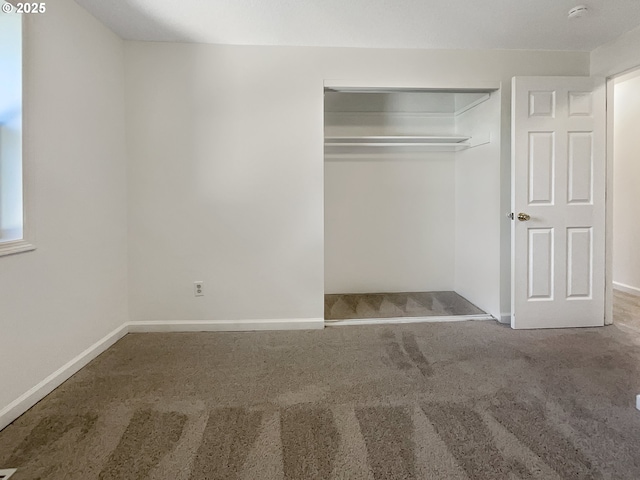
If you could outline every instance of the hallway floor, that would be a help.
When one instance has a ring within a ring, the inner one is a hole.
[[[622,325],[640,332],[640,297],[614,289],[614,301],[613,305],[614,313],[614,324]]]

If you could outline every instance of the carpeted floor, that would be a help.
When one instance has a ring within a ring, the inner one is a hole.
[[[623,327],[545,331],[515,331],[491,321],[383,326],[334,327],[319,331],[241,333],[129,334],[2,432],[0,436],[0,468],[18,467],[14,480],[55,479],[301,480],[466,479],[640,479],[640,413],[634,407],[634,395],[640,392],[640,335]]]
[[[436,292],[375,293],[359,294],[325,294],[325,320],[384,318],[441,316],[464,315],[476,315],[486,313],[454,291],[440,291]]]

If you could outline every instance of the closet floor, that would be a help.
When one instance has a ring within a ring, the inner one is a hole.
[[[441,316],[486,314],[486,313],[455,292],[451,291],[442,291],[438,292],[373,293],[361,294],[331,294],[325,295],[325,320],[334,320],[383,318]]]

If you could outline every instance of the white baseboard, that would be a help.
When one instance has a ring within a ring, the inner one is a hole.
[[[421,323],[454,322],[477,320],[496,320],[493,316],[486,314],[482,315],[463,315],[441,316],[409,317],[379,318],[354,319],[336,320],[331,320],[326,322],[326,327],[343,326],[373,325],[388,324],[398,324]]]
[[[150,332],[214,332],[247,331],[288,330],[297,330],[320,329],[324,329],[324,319],[320,318],[306,318],[302,319],[260,319],[238,320],[221,320],[199,321],[194,320],[186,321],[136,321],[128,323],[128,328],[130,333]]]
[[[613,287],[614,289],[622,291],[633,295],[640,296],[640,288],[638,288],[614,281],[613,283],[612,281]]]
[[[47,377],[0,411],[0,431],[8,425],[50,393],[91,361],[114,344],[128,333],[128,325],[124,324],[108,334]]]
[[[510,324],[511,322],[511,313],[501,313],[500,317],[498,321],[503,324]]]
[[[117,342],[128,333],[149,332],[202,332],[287,330],[324,329],[324,318],[308,318],[306,319],[272,319],[238,320],[186,321],[153,321],[127,322],[108,334],[36,385],[0,411],[0,430],[3,429],[95,358]]]

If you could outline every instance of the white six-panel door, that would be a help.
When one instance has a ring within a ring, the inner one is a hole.
[[[605,265],[606,99],[604,80],[581,77],[514,77],[512,87],[512,209],[514,216],[512,223],[512,328],[544,328],[604,326]]]

